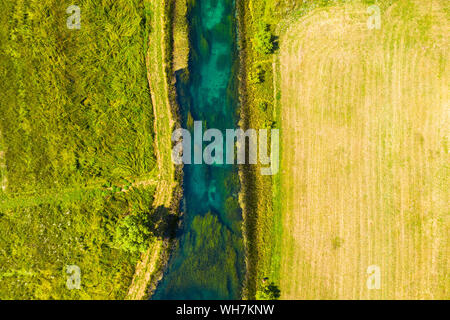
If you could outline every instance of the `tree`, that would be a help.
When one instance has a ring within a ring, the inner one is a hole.
[[[280,295],[280,291],[278,287],[272,282],[269,283],[268,279],[266,278],[265,278],[262,285],[261,289],[257,291],[256,295],[256,299],[259,300],[275,300],[279,299]]]
[[[265,73],[260,64],[256,64],[258,65],[253,66],[251,71],[249,74],[249,82],[252,84],[259,84],[263,82],[264,80],[264,75]]]
[[[134,252],[143,252],[147,249],[150,242],[153,237],[149,220],[148,215],[149,214],[143,213],[135,215],[129,215],[119,221],[117,226],[115,238],[117,246],[122,249],[127,251]]]
[[[265,54],[269,54],[273,52],[274,47],[273,40],[273,36],[270,30],[269,25],[263,23],[258,26],[258,30],[253,41],[254,46],[256,51]]]

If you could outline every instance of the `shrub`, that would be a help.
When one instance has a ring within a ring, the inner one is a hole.
[[[118,247],[126,251],[135,252],[143,252],[147,249],[150,242],[153,237],[148,216],[146,213],[142,213],[138,215],[129,215],[119,221],[117,226],[116,233],[116,243]]]
[[[249,74],[249,82],[252,84],[259,84],[263,82],[264,80],[264,70],[263,70],[261,65],[258,64],[258,65],[253,66],[253,67],[250,73]]]
[[[259,300],[275,300],[279,299],[280,295],[280,291],[279,289],[273,282],[269,283],[267,278],[263,280],[263,284],[260,290],[257,291],[256,295],[256,299]]]
[[[266,112],[268,108],[268,103],[264,101],[260,102],[258,106],[259,106],[259,108],[262,112]]]
[[[267,129],[274,129],[276,126],[276,122],[270,119],[266,119],[264,122],[264,127],[262,128]]]
[[[273,40],[273,36],[270,30],[269,25],[265,24],[260,24],[253,40],[254,47],[257,52],[264,54],[269,54],[273,52],[274,47]]]

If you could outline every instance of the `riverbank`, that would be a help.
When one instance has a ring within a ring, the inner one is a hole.
[[[154,136],[158,173],[158,180],[153,207],[161,210],[165,216],[168,230],[164,236],[156,241],[142,256],[136,267],[135,274],[127,295],[127,299],[138,300],[150,297],[160,281],[174,244],[176,225],[175,221],[180,217],[179,205],[182,195],[183,172],[181,167],[175,167],[172,161],[172,143],[171,138],[173,130],[180,126],[180,122],[175,87],[176,80],[175,73],[186,69],[189,53],[189,47],[187,29],[187,0],[163,0],[158,2],[149,1],[149,9],[152,13],[151,26],[146,60],[148,80],[154,113]]]
[[[314,7],[314,3],[306,1],[292,4],[286,3],[276,3],[272,0],[252,1],[237,0],[240,37],[240,82],[241,126],[245,129],[272,128],[279,129],[282,137],[283,131],[281,124],[281,99],[279,54],[278,50],[279,38],[290,21],[294,21]],[[261,176],[259,165],[240,166],[240,176],[242,187],[240,195],[240,202],[243,209],[244,223],[244,234],[246,246],[246,258],[247,274],[243,298],[254,299],[267,281],[278,287],[280,280],[281,248],[283,231],[282,222],[282,180],[286,177],[280,172],[273,176]],[[272,38],[273,48],[270,53],[262,53],[255,47],[254,42],[262,28],[266,28]],[[280,166],[282,163],[283,143],[280,143]]]
[[[81,11],[81,27],[74,29],[66,23],[68,3],[43,0],[39,3],[1,2],[0,69],[3,75],[0,93],[0,129],[2,137],[0,168],[2,190],[7,178],[7,187],[0,194],[0,231],[1,299],[114,299],[122,299],[126,296],[139,256],[138,250],[154,241],[151,236],[136,246],[128,246],[133,240],[121,233],[128,216],[140,217],[148,214],[152,220],[159,221],[152,206],[155,188],[152,183],[157,174],[152,127],[154,121],[145,63],[150,15],[142,0],[105,2],[100,5],[91,1],[80,1],[75,8]],[[66,274],[67,266],[76,266],[81,273],[79,290],[69,290],[66,285],[70,275]]]
[[[277,283],[278,278],[279,252],[279,240],[281,236],[279,228],[279,212],[274,207],[279,196],[276,186],[279,176],[261,176],[260,171],[260,165],[242,165],[240,169],[240,177],[242,188],[240,195],[240,202],[243,210],[244,224],[244,235],[246,247],[246,278],[243,295],[243,299],[253,299],[257,296],[257,292],[262,288],[264,278],[268,278],[270,282]],[[254,49],[253,42],[259,22],[264,20],[264,9],[265,3],[256,3],[238,0],[237,4],[238,14],[240,50],[240,91],[241,119],[240,126],[245,130],[251,128],[255,129],[262,128],[277,128],[277,117],[275,105],[277,100],[277,95],[272,66],[272,55],[261,54]],[[252,82],[250,75],[254,72],[255,68],[261,68],[264,72],[263,81],[256,84]]]

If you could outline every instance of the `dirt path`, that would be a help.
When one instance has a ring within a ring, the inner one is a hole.
[[[171,157],[172,148],[171,135],[174,122],[169,99],[169,81],[167,73],[166,54],[166,46],[167,42],[166,35],[164,28],[165,24],[165,16],[164,12],[167,0],[164,1],[151,3],[152,11],[152,32],[149,38],[149,49],[146,60],[147,68],[147,73],[151,95],[154,113],[155,150],[157,158],[157,165],[159,170],[157,188],[154,201],[154,207],[158,207],[163,206],[167,208],[171,205],[173,190],[176,184],[174,180],[175,169]],[[157,240],[142,256],[136,267],[135,275],[134,276],[126,298],[132,300],[140,300],[145,298],[148,294],[148,288],[151,282],[156,280],[155,277],[159,267],[162,262],[161,258],[167,243],[162,240]]]
[[[5,197],[0,202],[0,209],[13,209],[19,207],[36,206],[34,205],[49,203],[58,199],[72,199],[78,200],[80,195],[85,195],[89,192],[97,190],[106,190],[102,185],[98,183],[83,187],[71,187],[55,190],[50,190],[46,192],[42,190],[20,193],[7,193]],[[133,180],[135,181],[131,186],[136,188],[139,187],[147,187],[157,185],[158,180],[150,177],[147,175],[135,178],[127,178],[127,180]],[[130,189],[123,189],[118,192],[128,192]],[[1,162],[0,163],[0,169],[2,169]],[[108,188],[108,190],[112,190],[112,188]],[[6,176],[3,177],[6,181]]]

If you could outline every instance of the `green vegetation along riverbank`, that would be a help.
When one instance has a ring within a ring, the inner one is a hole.
[[[169,157],[171,129],[177,122],[172,85],[172,23],[177,27],[170,10],[176,2],[171,0],[163,10],[152,1],[107,1],[98,4],[88,0],[79,1],[81,24],[79,29],[68,29],[66,8],[72,3],[49,0],[2,2],[0,68],[2,79],[0,86],[1,177],[0,202],[0,298],[5,299],[138,299],[148,296],[148,287],[163,262],[176,218],[176,196],[180,191],[177,175]],[[150,267],[145,263],[144,277],[140,277],[139,269],[148,252],[151,247]],[[73,281],[80,275],[80,286],[70,287],[67,281]],[[184,55],[182,37],[177,46]],[[151,61],[149,52],[155,53],[158,60]],[[149,78],[161,82],[149,84]],[[177,65],[184,65],[182,56]],[[183,30],[176,27],[179,36]]]
[[[139,262],[131,285],[128,292],[127,299],[142,299],[151,296],[161,278],[173,245],[173,237],[176,226],[172,223],[180,216],[178,207],[182,197],[182,168],[173,166],[172,157],[172,133],[175,127],[180,127],[175,88],[175,72],[187,72],[187,64],[189,52],[188,29],[186,17],[188,8],[187,0],[163,0],[157,2],[152,0],[149,4],[149,8],[152,13],[148,50],[146,56],[147,76],[154,108],[154,119],[155,145],[158,173],[154,207],[162,209],[170,237],[160,238],[147,250],[143,253]]]

